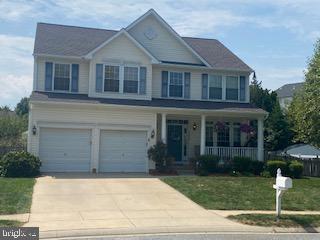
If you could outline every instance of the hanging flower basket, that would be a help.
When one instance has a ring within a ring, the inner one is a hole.
[[[254,130],[249,124],[245,123],[244,123],[240,125],[240,131],[244,133],[251,134],[255,131]]]
[[[215,129],[216,131],[220,131],[225,130],[226,126],[227,125],[223,122],[219,121],[215,124]]]

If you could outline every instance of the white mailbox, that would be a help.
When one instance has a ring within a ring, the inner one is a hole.
[[[280,176],[282,177],[277,177],[276,180],[276,186],[280,188],[283,188],[287,189],[292,188],[292,179],[288,177],[284,177]]]
[[[276,210],[277,216],[279,219],[281,212],[281,198],[283,194],[287,189],[292,188],[292,179],[288,177],[283,177],[281,174],[281,170],[280,167],[277,171],[276,182],[276,184],[272,186],[274,187],[272,188],[276,189]]]

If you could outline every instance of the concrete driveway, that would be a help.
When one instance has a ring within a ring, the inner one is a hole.
[[[34,190],[31,212],[28,223],[24,226],[39,226],[42,236],[51,237],[74,235],[87,235],[125,233],[177,232],[186,232],[197,230],[202,231],[219,227],[232,229],[235,231],[243,229],[243,225],[235,223],[202,208],[157,178],[134,176],[128,177],[118,176],[107,177],[103,175],[96,177],[92,175],[69,175],[57,175],[38,178]]]

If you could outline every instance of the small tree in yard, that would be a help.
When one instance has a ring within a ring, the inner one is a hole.
[[[167,145],[161,141],[158,141],[154,146],[150,147],[148,151],[148,158],[154,161],[156,166],[156,170],[160,172],[164,172],[170,168],[172,163],[172,158],[167,155]]]

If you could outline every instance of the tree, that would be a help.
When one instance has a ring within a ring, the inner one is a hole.
[[[261,83],[254,77],[252,82],[250,86],[250,102],[254,104],[255,106],[263,109],[269,113],[269,115],[265,122],[265,131],[264,138],[265,148],[271,151],[275,151],[283,149],[288,146],[291,142],[292,136],[292,132],[290,131],[289,124],[287,118],[281,110],[277,95],[275,91],[271,91],[267,89],[263,89]],[[256,140],[254,139],[250,142],[255,142]],[[254,127],[255,125],[257,124],[253,123]]]
[[[15,111],[17,115],[22,116],[26,114],[28,114],[29,110],[29,98],[25,97],[20,100],[20,101],[16,106]]]
[[[312,57],[308,62],[307,70],[305,73],[305,83],[302,89],[294,95],[293,100],[289,107],[288,112],[289,117],[293,125],[293,129],[295,133],[295,141],[299,141],[310,144],[315,146],[320,147],[320,80],[320,38],[316,43],[314,49],[314,53]]]

